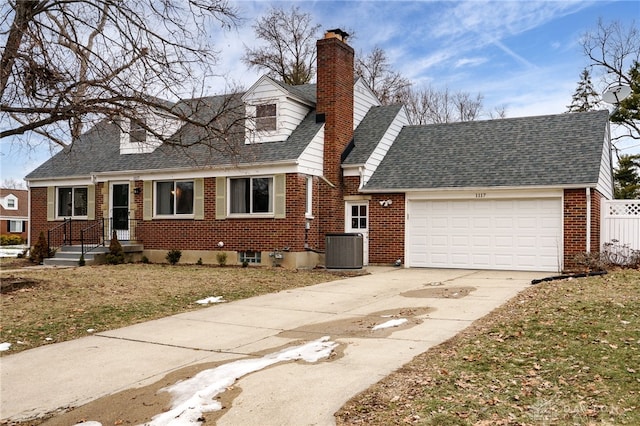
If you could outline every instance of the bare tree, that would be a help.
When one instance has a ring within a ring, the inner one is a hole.
[[[268,13],[259,19],[253,26],[256,38],[267,43],[255,48],[245,47],[243,62],[251,68],[262,69],[267,71],[269,75],[280,79],[287,84],[296,85],[309,83],[315,75],[316,49],[315,45],[320,25],[314,24],[310,14],[301,12],[299,7],[293,5],[290,11],[274,7],[270,9]]]
[[[24,181],[19,181],[15,179],[11,178],[7,178],[9,179],[3,179],[1,184],[0,187],[6,189],[26,189],[26,185],[25,185]]]
[[[410,89],[403,92],[402,99],[407,109],[411,122],[417,125],[447,123],[463,121],[473,121],[479,119],[482,113],[483,107],[483,96],[479,93],[475,95],[465,92],[457,92],[453,93],[447,88],[443,90],[438,90],[430,86],[420,89]],[[504,109],[498,115],[504,117]]]
[[[620,83],[631,87],[633,93],[628,98],[622,101],[612,116],[611,121],[622,125],[628,130],[624,134],[613,139],[619,139],[625,137],[630,137],[634,139],[640,139],[640,31],[634,21],[627,29],[618,21],[606,24],[599,20],[596,29],[585,34],[581,43],[585,54],[591,62],[591,67],[599,72],[599,76],[605,86],[615,83]]]
[[[397,103],[401,101],[404,92],[410,87],[412,83],[398,72],[392,70],[392,69],[385,51],[376,46],[369,55],[365,55],[361,53],[355,60],[355,75],[362,77],[376,95],[382,104],[388,104]]]
[[[213,74],[217,54],[207,40],[212,24],[228,28],[235,25],[239,19],[235,9],[225,0],[165,0],[161,1],[143,0],[114,1],[110,0],[77,1],[59,0],[11,0],[0,7],[0,41],[3,45],[0,61],[0,106],[3,125],[0,131],[0,137],[26,137],[34,133],[62,146],[69,146],[90,126],[105,119],[117,122],[124,120],[138,125],[164,142],[168,133],[147,124],[145,118],[152,112],[158,113],[166,119],[192,123],[206,130],[208,136],[219,135],[222,129],[211,126],[211,117],[205,118],[186,115],[193,110],[168,100],[200,95],[203,80]],[[223,111],[216,111],[213,116],[223,116]]]

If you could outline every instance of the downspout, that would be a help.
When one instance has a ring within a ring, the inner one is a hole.
[[[29,253],[32,246],[31,243],[32,242],[31,237],[32,219],[31,221],[32,216],[31,209],[31,191],[30,182],[27,181],[28,197],[28,214],[28,222],[27,239],[27,243],[29,251]]]
[[[591,188],[587,186],[586,191],[586,211],[587,209],[586,216],[587,214],[586,221],[586,253],[590,253],[591,237],[591,207],[592,209],[591,202]]]

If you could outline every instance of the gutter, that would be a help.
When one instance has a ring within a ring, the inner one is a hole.
[[[372,189],[363,188],[359,192],[368,193],[428,193],[426,192],[435,193],[457,191],[478,191],[515,190],[559,190],[572,189],[595,188],[597,183],[589,183],[587,184],[563,185],[531,186],[505,186],[483,187],[453,187],[431,188],[388,188],[380,189],[376,188]]]
[[[114,177],[137,177],[141,175],[168,174],[174,173],[179,174],[191,173],[194,174],[203,173],[207,171],[230,170],[246,169],[254,167],[277,166],[283,166],[287,165],[298,166],[297,160],[283,160],[274,162],[251,163],[235,165],[231,164],[227,164],[218,166],[205,166],[197,168],[175,168],[153,169],[130,170],[97,172],[93,172],[87,175],[77,176],[69,176],[26,179],[29,184],[45,183],[63,181],[76,181],[91,180],[93,184],[101,177],[105,178]],[[208,175],[202,177],[211,177]]]

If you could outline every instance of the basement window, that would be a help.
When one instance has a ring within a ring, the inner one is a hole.
[[[241,263],[245,263],[260,264],[261,262],[261,252],[257,251],[243,251],[239,253],[239,262]]]

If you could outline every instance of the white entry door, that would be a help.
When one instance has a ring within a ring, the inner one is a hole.
[[[368,201],[347,201],[345,207],[345,233],[358,233],[363,235],[363,265],[368,265],[368,254],[369,250],[368,237],[369,233],[368,228],[369,220],[368,216],[369,206]]]

